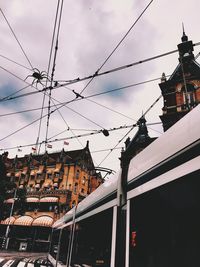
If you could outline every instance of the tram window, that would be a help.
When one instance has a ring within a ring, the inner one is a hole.
[[[50,253],[53,258],[56,259],[56,258],[58,251],[58,246],[59,238],[60,230],[54,230],[52,234],[51,243]]]
[[[193,267],[200,266],[200,219],[199,215],[200,205],[200,196],[199,192],[200,184],[200,173],[194,173],[174,181],[136,197],[131,200],[130,217],[130,237],[129,260],[129,266],[141,267]]]
[[[68,249],[70,234],[70,227],[67,227],[62,230],[62,234],[60,242],[59,260],[63,264],[65,265],[66,264]]]
[[[112,221],[113,213],[112,208],[108,210],[104,211],[77,223],[76,226],[74,241],[72,260],[72,264],[86,265],[92,267],[97,266],[106,267],[110,267],[111,248],[112,234]]]

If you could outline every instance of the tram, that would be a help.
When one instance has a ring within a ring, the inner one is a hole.
[[[124,205],[120,205],[121,171],[103,184],[53,225],[50,251],[48,257],[54,266],[58,266],[113,267],[191,267],[200,266],[200,139],[200,104],[130,161],[126,184],[126,201]]]

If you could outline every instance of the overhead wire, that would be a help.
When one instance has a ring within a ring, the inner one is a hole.
[[[138,121],[126,115],[111,108],[97,102],[90,99],[87,99],[87,101],[89,101],[108,110],[122,116],[136,122]],[[161,134],[161,132],[154,129],[150,127],[147,127],[150,129]]]
[[[127,65],[126,66],[126,67],[131,65],[131,66],[146,62],[147,61],[152,60],[159,57],[171,54],[177,52],[177,50],[176,50],[160,55],[150,58],[146,59],[147,60],[140,61]],[[66,102],[63,104],[61,104],[59,108],[60,108],[61,108],[67,104],[73,102],[71,101],[76,101],[74,100]],[[103,93],[94,94],[89,97],[98,96],[102,94],[104,94],[107,92],[101,92]],[[67,84],[75,82],[79,82],[76,80],[81,80],[79,79],[80,78],[76,79],[67,83]],[[46,88],[37,91],[42,92],[46,91]],[[66,84],[62,84],[61,86],[60,84],[59,87],[66,86]],[[110,92],[118,90],[120,89],[115,89],[116,90],[112,90],[108,91]],[[18,77],[15,74],[14,76],[20,79],[21,81],[22,79]],[[57,108],[51,112],[52,114],[55,110],[59,109]],[[200,43],[195,43],[197,44],[193,44],[195,45],[199,45]],[[124,68],[124,65],[123,67],[119,67],[118,69]],[[5,70],[5,68],[1,67],[1,68]],[[88,78],[89,77],[85,77],[84,79]],[[122,88],[124,87],[120,88],[121,91]],[[57,88],[58,86],[54,87]],[[43,116],[44,117],[47,115]],[[98,73],[97,75],[99,75]],[[128,88],[127,86],[126,88]]]
[[[114,53],[118,48],[124,40],[128,35],[139,20],[145,12],[149,7],[153,1],[154,0],[151,0],[149,3],[141,13],[139,16],[134,22],[123,37],[115,47],[112,51],[107,57],[95,73],[98,74],[98,73],[103,67]],[[92,81],[96,76],[93,76],[83,89],[81,90],[80,94],[82,94]]]
[[[50,112],[51,114],[58,110],[59,109],[63,107],[65,107],[70,110],[77,114],[83,118],[89,121],[97,126],[101,128],[105,128],[103,127],[99,124],[90,119],[83,115],[73,109],[68,107],[68,105],[67,107],[65,102],[64,104],[61,104],[58,108],[58,106],[53,110]],[[4,137],[0,139],[0,141],[2,141],[11,136],[26,128],[31,125],[39,121],[41,119],[39,118],[37,119],[36,119],[30,123],[18,129]],[[48,113],[44,115],[41,117],[44,118],[48,116]],[[60,104],[61,103],[57,100],[51,97],[51,99],[53,99]],[[72,102],[73,101],[68,101],[68,103]],[[47,141],[46,139],[45,143],[45,145]]]
[[[1,12],[5,20],[13,35],[19,46],[20,46],[21,50],[23,53],[29,64],[31,68],[32,70],[33,68],[33,67],[29,59],[22,46],[13,29],[11,26],[11,25],[5,15],[2,9],[3,8],[0,8],[0,12]]]
[[[94,131],[89,133],[81,134],[74,136],[70,136],[57,139],[51,140],[54,137],[52,137],[48,139],[48,143],[53,143],[61,141],[69,140],[77,138],[90,136],[95,135],[102,133],[102,130],[96,130]],[[137,122],[136,124],[127,125],[123,125],[121,126],[108,129],[109,132],[120,130],[131,128],[131,131],[133,127],[137,127],[138,126]],[[31,143],[31,144],[22,145],[18,146],[4,148],[0,148],[0,151],[5,150],[9,150],[19,148],[21,148],[33,146],[35,145],[35,143]],[[150,123],[146,125],[149,125],[160,124],[160,122],[156,123]],[[44,141],[39,142],[39,144],[43,144],[45,143],[45,139]],[[114,150],[114,148],[111,149]]]
[[[113,150],[114,149],[121,143],[124,139],[133,129],[133,127],[134,129],[136,125],[133,125],[129,131],[120,139],[117,143],[109,152],[101,161],[98,165],[99,166],[109,157]],[[138,123],[140,119],[144,117],[145,117],[145,116],[151,109],[160,99],[162,97],[162,93],[153,103],[144,113],[138,120]]]
[[[0,58],[1,57],[7,60],[8,61],[9,61],[17,65],[26,69],[30,71],[31,69],[13,60],[5,56],[0,54]]]
[[[78,138],[70,127],[68,123],[66,121],[59,109],[58,108],[57,113],[58,111],[62,119],[67,127],[67,131],[68,129],[76,138],[76,139],[81,146],[84,147],[84,146],[80,140]],[[56,106],[54,101],[51,99],[52,103],[53,101],[54,106]],[[53,137],[46,139],[46,141],[51,139]]]
[[[58,49],[58,42],[60,29],[61,21],[63,6],[63,0],[61,1],[61,5],[59,13],[58,25],[57,32],[55,48],[53,61],[52,65],[52,69],[50,81],[49,102],[48,100],[48,110],[47,123],[46,130],[45,147],[45,151],[47,147],[47,142],[49,126],[51,112],[51,99],[52,87],[54,75],[55,71],[56,61]],[[57,5],[59,9],[60,1],[60,0],[59,0]]]
[[[60,80],[56,81],[57,86],[53,86],[52,90],[67,86],[68,85],[76,83],[89,79],[95,75],[95,76],[99,76],[111,73],[117,71],[144,63],[158,58],[172,54],[178,52],[178,50],[175,50],[165,53],[149,58],[132,63],[119,67],[100,73],[91,75],[81,78],[79,78],[79,77],[72,80],[64,81],[65,80]],[[40,90],[34,91],[33,91],[23,95],[21,95],[17,97],[9,99],[7,100],[12,100],[17,98],[31,95],[43,92],[45,91],[46,92],[51,89],[48,87],[46,87]],[[111,90],[97,94],[91,96],[91,97],[112,92],[123,89],[123,86],[122,88]],[[25,82],[24,80],[19,77],[18,77],[2,67],[0,67],[1,68],[13,75],[21,80]],[[193,46],[197,46],[200,45],[200,42],[193,44]],[[152,80],[156,80],[160,79],[161,78],[157,78]],[[58,83],[60,82],[65,82],[62,84]],[[129,87],[127,86],[128,87],[124,87],[124,89]],[[139,85],[140,83],[134,85]],[[130,85],[130,87],[133,86],[133,85]],[[146,82],[152,81],[150,80]]]
[[[157,78],[141,82],[118,88],[109,90],[109,91],[104,92],[95,94],[88,96],[84,97],[83,99],[88,99],[92,97],[98,96],[104,94],[105,94],[119,90],[121,90],[133,87],[139,85],[140,85],[151,82],[155,81],[160,80],[160,76],[159,78]],[[30,109],[22,111],[9,113],[7,114],[0,114],[0,117],[12,115],[18,114],[31,111],[36,111],[42,109],[40,108],[33,108],[35,109]],[[70,101],[58,104],[56,106],[57,109],[63,107],[63,105],[65,105],[69,103],[73,103],[71,102],[76,101],[83,100],[79,98],[78,98]],[[49,106],[45,106],[44,109],[47,109],[48,107]],[[135,120],[131,118],[127,116],[125,116],[128,118],[133,120]],[[166,77],[170,76],[171,75],[166,75]],[[100,104],[98,104],[102,106],[104,105]],[[116,112],[119,114],[120,114],[120,112]],[[62,132],[58,134],[58,135],[62,133]],[[155,129],[152,130],[156,131]],[[107,106],[106,108],[108,109]],[[70,88],[69,90],[71,90]],[[122,113],[121,114],[122,116]]]
[[[105,91],[97,93],[87,96],[82,96],[82,99],[88,99],[94,97],[110,93],[126,89],[137,86],[152,82],[156,81],[161,79],[161,77],[157,77],[159,78],[156,78],[140,82],[124,86],[117,88],[112,89]],[[17,98],[29,96],[33,94],[42,93],[46,91],[45,89],[40,89],[40,90],[34,87],[37,91],[30,92],[25,94],[10,98],[7,97],[6,101],[11,100],[17,99]],[[81,99],[81,98],[74,98],[72,101],[73,102],[82,100]],[[65,103],[68,104],[68,100],[67,102],[62,102],[63,105]],[[169,77],[171,75],[166,75],[166,77]],[[72,91],[73,90],[69,89],[68,90]],[[67,87],[63,87],[67,89]],[[18,79],[22,80],[21,78]],[[29,85],[31,86],[30,83]]]
[[[49,74],[50,69],[51,61],[53,50],[54,41],[55,37],[57,21],[58,17],[58,13],[60,4],[60,0],[58,0],[57,3],[56,13],[54,22],[53,31],[52,37],[50,50],[48,63],[47,72],[46,86],[44,87],[47,87],[47,85]],[[40,120],[39,125],[37,138],[36,145],[36,150],[39,155],[40,151],[40,146],[38,147],[37,143],[39,142],[41,130],[42,124],[42,116],[43,116],[45,100],[46,94],[43,94],[42,107],[40,116]]]

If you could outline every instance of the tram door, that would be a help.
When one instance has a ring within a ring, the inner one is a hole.
[[[130,202],[130,228],[129,267],[195,267],[200,266],[200,218],[199,214],[200,210],[200,173],[196,172],[171,182],[133,198]]]
[[[98,266],[105,267],[110,267],[111,254],[112,232],[112,225],[113,209],[110,208],[106,210],[80,221],[76,223],[73,244],[73,249],[71,263],[72,266],[80,266],[78,265],[85,266],[90,266],[94,267]]]

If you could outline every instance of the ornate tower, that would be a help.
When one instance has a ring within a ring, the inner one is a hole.
[[[178,65],[168,80],[166,78],[164,72],[159,85],[161,89],[163,97],[164,103],[163,109],[163,113],[160,117],[163,124],[164,132],[168,129],[198,104],[200,103],[200,65],[196,61],[193,52],[193,45],[192,41],[188,41],[188,39],[183,27],[183,35],[181,39],[182,43],[178,44],[179,58],[179,63]]]

